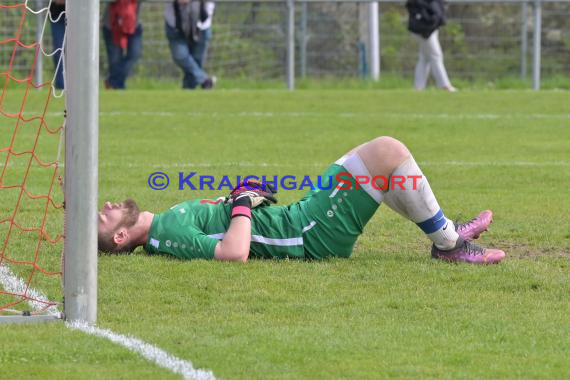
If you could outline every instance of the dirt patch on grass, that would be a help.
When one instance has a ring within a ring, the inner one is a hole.
[[[507,258],[511,258],[526,259],[540,257],[561,258],[570,259],[570,248],[566,247],[538,247],[524,244],[509,242],[498,242],[492,246],[504,250],[507,254]]]

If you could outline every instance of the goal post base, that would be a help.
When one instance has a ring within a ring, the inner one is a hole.
[[[34,315],[28,316],[19,315],[15,316],[0,316],[0,324],[18,324],[35,323],[39,323],[54,322],[59,321],[63,322],[63,318],[61,316],[45,315]]]

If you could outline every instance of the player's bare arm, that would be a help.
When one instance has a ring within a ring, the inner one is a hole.
[[[251,210],[256,207],[269,203],[275,203],[276,199],[273,196],[272,189],[264,189],[262,184],[255,181],[247,181],[234,189],[227,198],[227,202],[232,205],[231,216],[231,222],[227,232],[222,240],[216,245],[214,257],[218,260],[233,261],[239,261],[246,262],[249,256],[251,239]]]
[[[226,261],[237,261],[246,262],[249,256],[251,239],[251,219],[245,216],[239,216],[232,218],[229,228],[223,239],[217,243],[215,250],[215,259]]]

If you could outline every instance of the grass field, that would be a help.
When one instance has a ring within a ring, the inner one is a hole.
[[[158,213],[187,198],[220,196],[227,192],[179,190],[173,182],[179,173],[234,177],[239,174],[317,176],[333,161],[353,146],[379,135],[391,135],[404,141],[420,163],[448,217],[468,219],[487,207],[495,211],[495,222],[479,243],[504,249],[508,259],[496,266],[452,265],[429,258],[430,243],[417,227],[383,206],[367,226],[351,259],[313,262],[283,261],[251,261],[245,264],[200,261],[184,262],[164,257],[149,257],[138,251],[132,256],[104,256],[99,259],[98,326],[141,339],[226,379],[536,378],[553,379],[570,377],[570,158],[570,93],[563,91],[466,91],[456,94],[394,90],[304,90],[293,92],[265,90],[199,92],[133,90],[125,92],[102,92],[100,110],[100,202],[134,197],[141,207]],[[99,379],[165,379],[177,376],[108,341],[67,329],[62,322],[44,325],[0,325],[0,378]],[[172,184],[162,192],[150,189],[146,180],[156,170],[169,174]],[[58,281],[39,281],[33,285],[57,298]],[[300,198],[302,191],[280,191],[280,202],[286,204]],[[24,251],[32,248],[25,240],[20,243]],[[57,101],[51,111],[60,111]]]

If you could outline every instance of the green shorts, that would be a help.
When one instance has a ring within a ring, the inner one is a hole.
[[[303,242],[306,259],[320,259],[331,256],[336,257],[350,257],[355,243],[367,223],[378,208],[381,202],[382,196],[380,191],[374,189],[370,186],[356,185],[355,176],[360,175],[370,175],[358,155],[354,154],[350,156],[345,156],[329,167],[321,177],[320,186],[323,190],[317,188],[308,192],[299,203],[301,220],[303,225]]]

